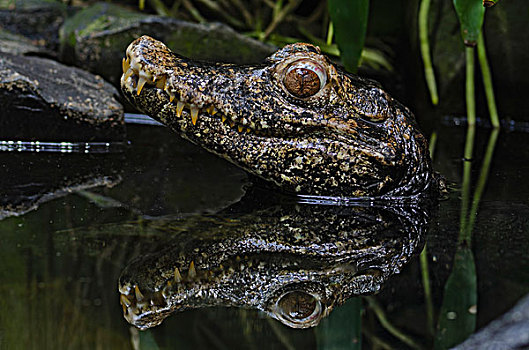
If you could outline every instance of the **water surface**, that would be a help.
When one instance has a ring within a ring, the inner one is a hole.
[[[435,326],[449,304],[450,319],[475,318],[476,331],[504,313],[529,291],[529,184],[526,180],[529,169],[529,140],[524,132],[504,132],[491,142],[489,129],[476,129],[473,160],[464,160],[462,156],[466,133],[465,127],[439,127],[435,150],[435,168],[447,178],[451,192],[433,209],[423,242],[426,246],[422,265],[418,251],[401,270],[386,281],[380,293],[370,297],[351,298],[316,327],[302,330],[291,329],[255,310],[219,307],[190,310],[170,316],[160,326],[141,332],[130,326],[124,318],[117,287],[120,274],[130,261],[169,239],[162,231],[149,230],[149,223],[161,220],[179,220],[218,212],[241,200],[252,181],[240,169],[181,140],[163,127],[142,125],[129,127],[129,144],[124,152],[97,153],[55,152],[0,152],[1,191],[0,213],[0,348],[51,349],[77,348],[149,349],[197,348],[212,349],[290,349],[371,348],[375,345],[407,349],[406,338],[423,348],[430,348],[434,339],[428,323],[428,301],[433,307],[432,320]],[[468,270],[464,278],[476,280],[476,285],[462,283],[455,291],[446,286],[453,267],[461,257],[471,256],[476,273]],[[461,311],[451,302],[454,293],[476,300],[474,307]],[[462,225],[467,227],[470,247],[460,243]],[[423,276],[426,260],[431,293],[425,293]],[[398,332],[396,336],[380,320],[381,313]],[[255,198],[256,203],[267,202],[270,198]],[[469,172],[464,182],[465,164]]]

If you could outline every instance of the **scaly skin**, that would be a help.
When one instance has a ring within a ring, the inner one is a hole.
[[[390,198],[410,196],[437,191],[438,183],[433,173],[426,140],[417,128],[413,115],[373,82],[342,71],[321,54],[319,48],[306,44],[289,45],[276,52],[261,65],[239,66],[228,64],[209,64],[193,61],[174,54],[162,43],[144,35],[129,45],[123,62],[122,91],[131,103],[141,111],[167,125],[185,138],[234,163],[247,171],[276,184],[286,190],[301,194],[347,197],[377,197]]]
[[[201,218],[189,222],[175,221],[164,225],[154,222],[165,235],[172,234],[171,240],[160,243],[162,247],[135,259],[124,269],[119,280],[120,298],[126,320],[141,330],[156,326],[172,313],[190,309],[217,306],[227,306],[257,309],[293,328],[305,328],[315,326],[336,307],[355,295],[376,293],[390,276],[399,272],[412,256],[421,250],[429,216],[429,206],[407,206],[397,208],[320,206],[295,204],[289,206],[284,204],[242,216],[236,214]]]

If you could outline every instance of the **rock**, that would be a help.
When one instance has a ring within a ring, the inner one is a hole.
[[[8,31],[22,35],[31,40],[33,44],[54,51],[58,50],[58,32],[67,14],[67,8],[65,4],[59,1],[53,0],[0,0],[0,28]]]
[[[68,67],[46,58],[17,56],[8,54],[0,54],[0,103],[2,107],[0,111],[0,140],[29,141],[105,141],[123,140],[125,133],[123,109],[116,99],[118,92],[101,78],[76,68]]]
[[[492,322],[480,331],[470,337],[464,342],[453,349],[457,350],[469,350],[473,349],[490,350],[506,350],[525,349],[529,348],[529,295],[520,300],[515,307],[505,314]]]
[[[120,168],[115,164],[121,164],[124,156],[119,154],[107,155],[103,157],[93,156],[82,153],[78,154],[34,153],[6,153],[0,152],[0,175],[3,180],[0,184],[0,220],[12,216],[19,216],[36,209],[41,205],[47,202],[81,190],[102,186],[112,187],[121,181]]]
[[[117,86],[121,75],[121,60],[128,45],[139,36],[146,34],[154,37],[164,42],[174,51],[184,56],[196,59],[238,63],[240,64],[258,62],[274,51],[273,47],[239,34],[229,27],[220,23],[208,24],[197,24],[171,18],[147,15],[131,11],[109,3],[98,3],[79,12],[65,22],[60,31],[61,51],[62,60],[102,76]]]
[[[21,35],[11,33],[7,31],[0,29],[0,53],[5,53],[17,55],[32,54],[49,54],[49,52],[44,48],[33,44],[33,42],[27,38]]]

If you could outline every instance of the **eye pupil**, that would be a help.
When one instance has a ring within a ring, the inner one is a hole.
[[[311,96],[317,93],[320,89],[321,83],[318,74],[311,70],[306,68],[299,67],[291,70],[286,74],[284,82],[287,90],[296,97],[303,98]]]
[[[292,319],[302,320],[310,316],[314,312],[317,307],[317,303],[316,299],[312,296],[306,293],[298,292],[293,292],[285,296],[280,300],[279,305],[283,312],[287,315]]]

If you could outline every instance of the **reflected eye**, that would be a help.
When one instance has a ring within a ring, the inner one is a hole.
[[[321,302],[312,295],[303,291],[292,291],[285,294],[278,300],[276,304],[279,318],[284,323],[292,327],[299,328],[304,328],[316,325],[320,320],[322,313],[322,307]]]
[[[302,60],[295,62],[288,67],[283,82],[287,91],[296,97],[303,98],[312,96],[319,92],[326,84],[327,78],[325,70],[317,62],[306,60]]]

